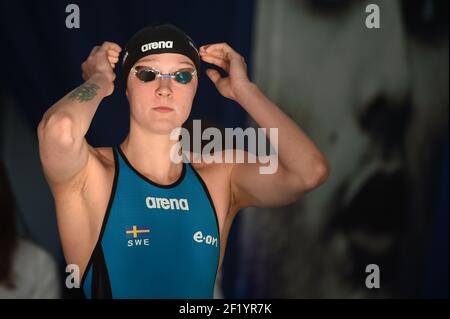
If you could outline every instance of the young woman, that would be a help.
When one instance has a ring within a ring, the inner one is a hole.
[[[204,45],[198,50],[190,37],[173,25],[167,24],[143,28],[131,38],[126,47],[122,67],[127,85],[126,93],[130,107],[130,132],[118,147],[92,148],[84,138],[100,102],[114,91],[115,69],[121,49],[117,44],[108,42],[94,48],[82,66],[84,83],[60,100],[45,113],[38,129],[41,161],[55,200],[59,230],[67,263],[79,265],[82,276],[82,287],[86,296],[94,298],[212,298],[215,279],[223,260],[228,234],[235,215],[242,208],[250,206],[264,207],[286,205],[324,182],[328,175],[328,163],[315,145],[296,124],[262,93],[248,78],[244,59],[226,43]],[[205,72],[222,95],[239,103],[260,126],[266,128],[278,128],[278,168],[274,174],[260,174],[261,163],[204,163],[174,162],[169,155],[177,141],[170,138],[171,133],[188,119],[198,84],[200,60],[222,68],[229,75],[222,78],[217,70],[209,69]]]

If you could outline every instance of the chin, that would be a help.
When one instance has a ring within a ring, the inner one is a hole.
[[[165,120],[159,120],[157,121],[153,121],[148,127],[149,130],[154,133],[159,134],[169,135],[176,128],[181,126],[182,125],[173,121]]]

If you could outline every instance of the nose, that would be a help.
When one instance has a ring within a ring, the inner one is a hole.
[[[405,98],[403,101],[395,102],[387,98],[383,95],[379,95],[374,98],[364,112],[359,115],[359,124],[363,131],[367,133],[375,143],[382,147],[381,148],[383,157],[388,158],[397,150],[402,150],[402,146],[404,141],[404,135],[410,122],[411,112],[411,102],[410,98]]]
[[[165,77],[157,79],[155,80],[158,81],[158,86],[155,92],[157,96],[162,97],[170,97],[173,93],[171,87],[171,79],[169,78],[163,78]]]

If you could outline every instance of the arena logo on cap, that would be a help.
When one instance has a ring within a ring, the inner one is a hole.
[[[157,42],[153,42],[142,45],[141,50],[143,52],[149,51],[149,50],[169,48],[173,48],[173,41],[155,41]]]

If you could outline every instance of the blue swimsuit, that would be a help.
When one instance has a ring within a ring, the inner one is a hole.
[[[129,162],[121,149],[113,148],[115,167],[113,187],[98,241],[91,256],[82,280],[81,286],[86,298],[213,298],[214,286],[220,254],[220,237],[217,216],[213,203],[205,183],[190,163],[183,163],[182,173],[178,181],[170,185],[160,185],[150,180],[138,172]]]

